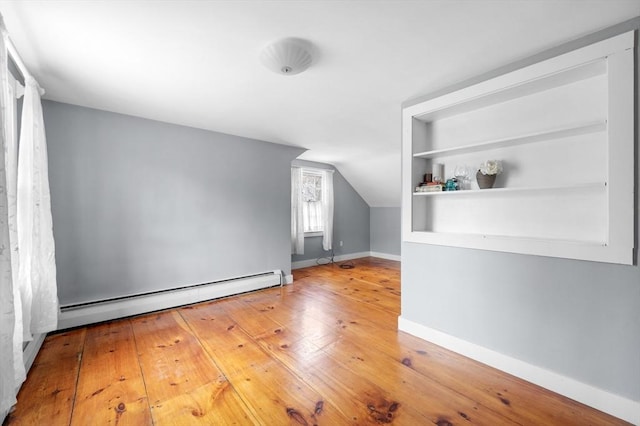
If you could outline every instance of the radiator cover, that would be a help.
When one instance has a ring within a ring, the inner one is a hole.
[[[58,330],[71,328],[165,309],[201,302],[218,298],[275,286],[282,285],[284,281],[281,269],[269,272],[208,283],[189,286],[173,289],[80,304],[62,306],[58,324]]]

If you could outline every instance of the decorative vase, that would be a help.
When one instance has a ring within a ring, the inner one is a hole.
[[[479,170],[476,174],[476,178],[479,188],[482,189],[487,189],[492,188],[495,182],[496,178],[497,175],[486,175],[482,174]]]

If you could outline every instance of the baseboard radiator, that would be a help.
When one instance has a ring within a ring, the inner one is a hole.
[[[187,286],[179,288],[146,293],[78,304],[62,306],[58,324],[58,330],[66,329],[109,320],[161,310],[195,303],[280,285],[284,284],[284,278],[281,270],[272,271],[202,284]]]

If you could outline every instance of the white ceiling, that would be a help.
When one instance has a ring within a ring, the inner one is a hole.
[[[0,1],[0,9],[11,37],[28,67],[52,100],[307,148],[301,159],[333,163],[370,206],[398,206],[400,202],[400,104],[579,37],[640,15],[640,0],[547,0],[309,1],[84,1]],[[289,36],[309,40],[318,51],[317,60],[307,72],[293,76],[280,76],[264,68],[258,60],[261,49],[274,40]]]

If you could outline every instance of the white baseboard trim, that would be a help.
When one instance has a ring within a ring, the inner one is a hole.
[[[376,252],[367,251],[365,252],[359,252],[340,255],[334,256],[334,262],[338,262],[360,258],[367,257],[376,257],[391,260],[401,261],[401,257],[397,255],[388,254]],[[309,259],[300,261],[292,262],[292,270],[304,268],[313,266],[317,266],[317,259]]]
[[[390,260],[397,261],[401,261],[401,255],[397,255],[384,253],[371,251],[369,256]]]
[[[43,343],[47,333],[41,333],[43,334],[34,335],[33,340],[29,341],[23,351],[23,360],[26,372],[29,371]]]
[[[293,282],[293,275],[291,274],[285,276],[285,284],[292,284]]]
[[[398,321],[398,329],[430,342],[525,380],[634,424],[640,425],[640,402],[631,400],[572,379],[562,375],[511,357],[420,324],[399,316]]]
[[[339,255],[334,255],[334,262],[338,262],[343,261],[350,260],[358,258],[367,257],[370,255],[370,252],[358,252],[354,253]],[[304,268],[313,266],[317,266],[317,259],[309,259],[300,261],[292,262],[292,270]]]
[[[58,330],[64,329],[146,313],[200,302],[279,285],[281,284],[282,274],[280,270],[276,270],[271,274],[246,277],[203,285],[189,287],[156,293],[134,296],[128,298],[95,303],[74,307],[62,307],[58,323]]]

